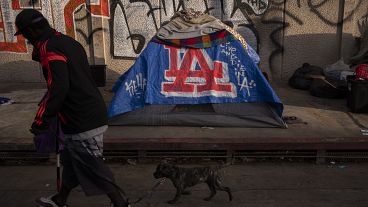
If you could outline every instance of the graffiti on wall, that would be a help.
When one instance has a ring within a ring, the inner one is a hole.
[[[281,39],[282,32],[286,30],[293,25],[303,25],[304,23],[298,13],[293,13],[284,8],[288,0],[274,0],[267,10],[261,18],[261,24],[268,25],[274,29],[269,35],[269,40],[274,44],[274,48],[270,54],[268,60],[268,64],[271,72],[274,70],[274,62],[277,56],[281,55],[285,49]],[[336,27],[341,25],[345,22],[351,19],[356,11],[362,6],[363,0],[358,0],[355,2],[355,6],[348,11],[344,11],[343,19],[331,18],[330,12],[326,9],[328,3],[331,3],[331,0],[323,0],[319,1],[311,0],[302,1],[306,3],[304,6],[300,0],[292,0],[288,3],[295,3],[300,10],[306,9],[312,12],[322,23],[327,25],[331,27]],[[280,13],[283,12],[284,17],[282,18],[278,17],[273,14],[276,12]],[[332,3],[339,3],[338,0]],[[285,20],[285,17],[288,17],[288,21]]]
[[[228,1],[222,0],[218,1],[204,0],[200,1],[182,0],[158,0],[154,1],[142,0],[124,0],[116,0],[111,3],[110,36],[111,46],[110,50],[113,57],[117,58],[136,57],[140,54],[145,45],[158,29],[157,25],[169,20],[172,15],[177,11],[183,8],[193,8],[204,11],[221,19],[225,22],[230,22],[237,30],[241,34],[245,37],[250,45],[257,51],[259,50],[260,38],[260,33],[257,28],[260,24],[272,26],[272,30],[269,34],[268,40],[275,46],[269,56],[269,64],[272,70],[273,65],[273,61],[284,49],[280,36],[282,31],[293,25],[304,25],[298,13],[293,13],[285,9],[286,0],[275,0],[271,1],[265,0],[236,0]],[[308,9],[324,23],[334,27],[351,18],[357,8],[361,6],[362,0],[358,0],[354,8],[346,13],[344,17],[340,22],[334,19],[329,19],[330,14],[326,12],[323,8],[330,0],[315,1],[311,0],[306,1],[296,0],[288,2],[294,3],[301,9]],[[136,24],[137,17],[144,18],[141,24]],[[285,23],[285,15],[291,20]],[[261,21],[255,22],[253,21],[259,17]],[[275,16],[276,13],[280,14]]]
[[[268,0],[238,0],[228,1],[222,0],[216,1],[204,0],[200,1],[188,0],[158,0],[154,1],[142,0],[116,0],[111,2],[110,11],[111,15],[110,24],[110,32],[111,52],[112,56],[116,58],[137,57],[151,37],[156,33],[160,25],[169,20],[175,12],[184,8],[194,8],[208,13],[228,22],[230,21],[235,27],[239,27],[238,30],[244,36],[250,37],[251,45],[257,49],[258,43],[258,38],[250,17],[252,15],[261,15],[265,13],[269,4]]]
[[[255,50],[259,52],[259,44],[266,44],[270,45],[267,54],[262,56],[263,60],[268,60],[269,69],[272,71],[275,66],[274,62],[285,49],[283,45],[282,35],[284,31],[293,26],[301,26],[305,23],[297,10],[289,11],[287,4],[295,4],[299,10],[307,11],[320,19],[321,23],[331,27],[336,27],[349,20],[353,17],[356,10],[362,6],[363,0],[356,0],[353,8],[345,12],[342,19],[333,18],[326,9],[333,0],[237,0],[56,0],[0,0],[0,52],[27,53],[27,43],[22,36],[12,36],[16,30],[14,23],[15,17],[23,8],[35,8],[43,13],[53,27],[62,32],[83,41],[87,44],[93,44],[93,37],[96,32],[109,32],[110,42],[110,53],[113,58],[136,58],[142,51],[151,38],[163,23],[167,22],[176,11],[186,8],[193,8],[210,14],[233,26],[248,42]],[[87,30],[80,27],[91,15],[91,19],[102,18],[108,19],[108,28],[99,27]],[[265,32],[258,28],[270,28]],[[270,42],[268,43],[261,43],[261,39]]]
[[[262,15],[268,8],[268,0],[242,0],[226,1],[222,0],[218,1],[204,0],[201,1],[189,0],[89,0],[88,6],[85,0],[60,0],[56,1],[48,0],[2,0],[0,6],[0,51],[26,53],[27,49],[26,41],[20,36],[15,38],[13,35],[16,29],[14,23],[15,17],[22,9],[29,8],[33,8],[38,10],[43,13],[53,27],[75,38],[78,33],[84,38],[87,43],[90,43],[93,33],[100,31],[107,31],[107,28],[96,28],[87,34],[86,32],[76,26],[78,22],[85,20],[87,16],[80,18],[76,17],[77,12],[84,10],[94,18],[110,18],[111,50],[112,56],[117,58],[122,57],[137,57],[149,40],[156,32],[162,23],[169,20],[172,15],[177,11],[186,8],[195,8],[209,13],[221,19],[234,22],[244,28],[251,26],[251,19],[248,15]],[[254,28],[250,27],[252,31],[251,34],[255,32]]]
[[[12,0],[14,1],[6,0],[2,0],[0,3],[0,51],[13,52],[23,53],[27,52],[27,48],[25,39],[21,36],[14,36],[16,29],[14,25],[15,18],[13,10],[14,11],[18,11],[24,8],[20,3],[19,0]]]
[[[88,12],[94,17],[109,17],[109,0],[90,0],[88,7],[86,7],[86,0],[75,0],[71,1],[67,0],[60,0],[56,1],[46,0],[1,0],[0,7],[0,51],[5,52],[27,53],[27,45],[25,39],[21,36],[14,36],[16,29],[14,22],[16,16],[22,9],[33,8],[43,13],[53,27],[60,31],[64,32],[70,36],[75,37],[78,30],[75,25],[77,20],[74,16],[76,11],[77,11],[82,7],[88,8]],[[92,32],[100,31],[98,29]],[[89,36],[85,39],[91,38]]]
[[[67,3],[64,8],[64,15],[66,34],[70,36],[75,37],[75,33],[77,29],[75,26],[75,22],[76,20],[74,17],[75,12],[80,8],[84,8],[81,6],[84,6],[87,10],[87,12],[96,17],[109,17],[109,2],[106,0],[98,0],[90,1],[90,5],[86,6],[86,0],[72,0]]]

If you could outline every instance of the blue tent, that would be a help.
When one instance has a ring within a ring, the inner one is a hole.
[[[257,66],[254,54],[245,49],[239,40],[234,40],[207,48],[195,48],[177,47],[158,43],[151,41],[130,69],[118,79],[113,88],[115,94],[110,104],[108,112],[111,125],[169,125],[192,126],[223,126],[246,127],[286,127],[282,119],[283,105]]]
[[[191,126],[261,127],[287,127],[282,119],[283,105],[257,66],[259,62],[259,56],[236,31],[211,15],[191,9],[176,12],[168,23],[163,24],[133,65],[125,74],[120,77],[113,88],[115,94],[109,106],[110,125],[168,125]]]

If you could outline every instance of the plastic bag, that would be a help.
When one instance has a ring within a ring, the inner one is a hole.
[[[61,128],[60,124],[55,118],[50,121],[49,130],[45,133],[40,134],[35,136],[34,138],[34,142],[35,146],[37,152],[42,153],[51,153],[56,152],[56,139],[58,139],[58,151],[62,151],[63,149],[64,135]]]
[[[345,87],[347,87],[346,75],[351,75],[353,71],[350,69],[349,65],[345,64],[343,59],[340,59],[335,63],[326,67],[323,71],[325,76],[327,80],[334,84],[338,86]]]

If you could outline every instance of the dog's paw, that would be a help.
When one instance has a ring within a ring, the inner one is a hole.
[[[188,190],[184,191],[183,190],[182,195],[190,195],[192,193]]]
[[[174,200],[173,200],[167,201],[168,204],[174,204],[178,202]]]

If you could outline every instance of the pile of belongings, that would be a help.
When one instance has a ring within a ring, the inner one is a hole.
[[[289,85],[295,89],[309,90],[311,94],[318,97],[331,98],[345,98],[347,94],[349,81],[354,80],[359,80],[364,81],[368,80],[368,18],[364,18],[361,23],[359,23],[361,35],[359,39],[360,45],[357,54],[350,58],[350,65],[345,64],[343,59],[341,59],[335,63],[323,69],[317,66],[313,66],[306,63],[300,68],[295,71],[293,75],[289,80]],[[359,83],[363,85],[363,82]]]
[[[108,112],[110,125],[169,125],[192,126],[221,126],[244,127],[287,127],[282,119],[283,105],[257,66],[260,60],[257,53],[249,46],[244,38],[233,29],[211,15],[189,9],[175,13],[171,20],[162,26],[151,40],[130,69],[118,79],[113,88],[114,96],[109,106]]]
[[[348,81],[348,77],[354,74],[354,71],[348,66],[350,65],[345,64],[343,59],[341,59],[333,64],[328,66],[324,69],[320,67],[311,65],[307,63],[305,63],[299,68],[295,71],[293,75],[289,80],[289,85],[294,88],[299,89],[305,90],[309,90],[310,94],[317,97],[326,98],[345,98],[347,94]]]
[[[351,64],[355,67],[355,76],[353,76],[349,82],[348,88],[349,92],[348,95],[347,104],[351,111],[357,113],[368,113],[368,17],[364,19],[359,23],[361,35],[359,39],[360,45],[358,53],[350,59]]]
[[[361,64],[356,67],[355,71],[356,71],[354,76],[349,76],[348,89],[347,105],[351,110],[352,112],[357,113],[367,113],[368,111],[368,64]]]

